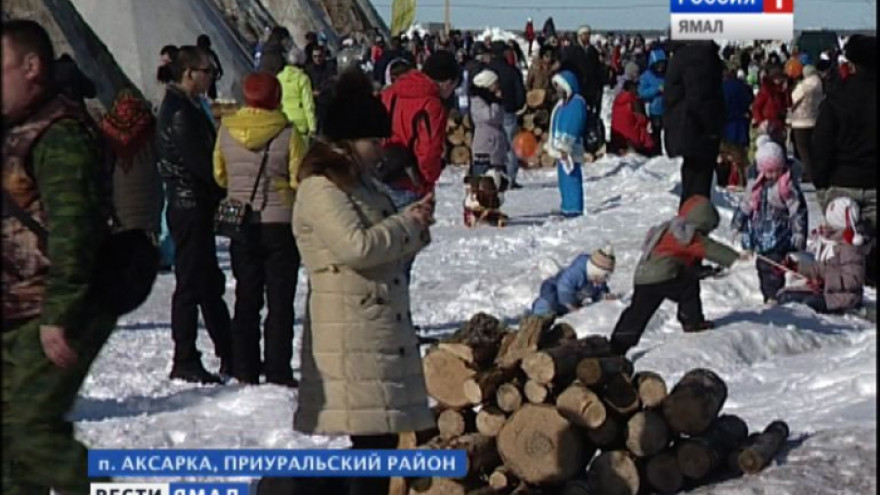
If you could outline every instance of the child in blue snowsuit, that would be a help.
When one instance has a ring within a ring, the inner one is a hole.
[[[569,266],[541,284],[539,297],[532,303],[531,314],[539,316],[555,315],[560,316],[574,311],[583,306],[586,301],[597,302],[602,299],[609,297],[609,289],[607,285],[607,280],[614,271],[615,259],[611,245],[595,251],[591,255],[583,254],[579,255]]]
[[[732,229],[744,233],[741,244],[745,250],[752,251],[776,263],[782,263],[789,252],[805,250],[808,230],[808,211],[806,201],[797,179],[787,165],[783,149],[777,143],[765,138],[756,151],[755,159],[759,176],[749,184],[743,198],[732,219]],[[761,292],[765,303],[775,303],[779,291],[785,286],[785,274],[783,270],[759,258],[757,264]]]
[[[661,137],[664,111],[663,94],[667,57],[662,48],[655,48],[650,53],[648,60],[648,68],[640,78],[638,91],[640,99],[648,104],[647,114],[651,123],[651,132],[655,145],[650,156],[659,156],[662,150]]]
[[[586,102],[579,93],[580,88],[575,75],[569,71],[564,71],[552,77],[552,84],[557,93],[559,100],[552,113],[550,125],[550,138],[547,144],[548,153],[557,160],[558,185],[561,196],[561,214],[566,217],[582,216],[584,209],[582,163],[585,153],[583,137],[585,132],[588,115]]]

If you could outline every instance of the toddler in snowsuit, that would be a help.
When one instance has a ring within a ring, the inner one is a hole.
[[[839,197],[829,202],[825,215],[825,224],[819,227],[811,256],[806,253],[790,253],[786,258],[786,265],[806,277],[810,280],[805,287],[788,288],[779,293],[778,298],[780,303],[796,302],[806,304],[819,313],[835,313],[858,308],[862,305],[866,271],[865,257],[867,253],[865,238],[856,230],[860,215],[859,205],[848,197]]]
[[[746,259],[750,253],[739,254],[733,249],[709,238],[709,234],[717,228],[720,218],[715,206],[705,196],[693,196],[685,201],[676,217],[650,229],[647,235],[634,277],[634,291],[631,304],[622,314],[611,336],[611,345],[614,352],[623,355],[638,343],[650,319],[666,298],[678,303],[677,317],[685,332],[697,332],[713,328],[713,323],[704,318],[700,296],[701,263],[704,258],[728,269],[737,259]]]
[[[608,279],[615,270],[615,258],[612,246],[607,246],[594,252],[590,255],[581,254],[567,267],[552,277],[542,282],[539,295],[532,305],[531,314],[541,316],[553,315],[560,316],[575,311],[585,305],[586,301],[596,302],[609,296]]]
[[[631,150],[644,155],[651,155],[655,146],[654,139],[648,129],[649,120],[642,111],[643,103],[637,98],[635,82],[624,82],[623,90],[618,94],[613,103],[611,126],[611,140],[608,146],[608,151],[612,153],[624,154]]]
[[[638,89],[638,95],[647,105],[648,109],[647,113],[651,123],[651,134],[654,145],[651,150],[650,156],[656,156],[661,154],[661,135],[663,123],[664,108],[663,97],[667,58],[663,49],[658,47],[651,50],[648,60],[648,68],[641,76]]]
[[[548,153],[557,161],[558,185],[561,197],[561,214],[566,217],[577,217],[583,215],[584,209],[582,165],[585,155],[584,138],[588,113],[586,101],[579,93],[580,89],[576,76],[571,71],[562,71],[551,79],[559,100],[552,113],[550,125],[550,138],[546,145]]]
[[[797,180],[787,166],[783,150],[778,144],[768,139],[762,141],[756,153],[758,177],[750,183],[732,219],[732,229],[743,233],[742,248],[754,252],[776,263],[781,263],[789,252],[805,250],[808,227],[808,213],[806,201]],[[785,271],[759,258],[756,264],[760,281],[760,287],[765,303],[775,303],[777,294],[785,285]]]

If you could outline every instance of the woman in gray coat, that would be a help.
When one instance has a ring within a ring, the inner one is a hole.
[[[474,131],[472,147],[473,159],[469,174],[473,176],[482,176],[491,168],[497,168],[504,171],[506,166],[506,157],[509,150],[509,144],[503,127],[504,117],[504,110],[502,105],[500,83],[496,73],[488,69],[483,69],[473,79],[472,95],[470,101],[470,112],[474,127]]]
[[[293,212],[293,229],[310,281],[302,348],[300,391],[293,427],[300,432],[329,435],[350,435],[354,448],[396,448],[398,433],[418,431],[432,427],[435,421],[429,409],[420,353],[411,318],[406,266],[429,241],[428,226],[433,223],[433,198],[429,196],[398,213],[370,173],[382,154],[381,140],[390,135],[390,118],[380,100],[373,95],[371,85],[364,75],[355,70],[342,75],[329,105],[323,139],[316,142],[304,157],[298,173],[299,185]],[[348,493],[388,493],[388,479],[366,478],[351,481]]]

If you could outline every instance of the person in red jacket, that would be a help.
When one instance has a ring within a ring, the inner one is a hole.
[[[530,60],[533,52],[533,44],[535,40],[535,32],[532,19],[528,18],[525,30],[525,39],[528,43],[528,56]]]
[[[752,105],[753,125],[765,131],[771,128],[784,128],[785,124],[787,111],[789,107],[789,94],[786,87],[786,77],[781,67],[771,66],[762,82],[761,87]]]
[[[646,156],[654,147],[655,143],[651,135],[648,131],[648,119],[644,113],[643,106],[637,95],[637,82],[627,81],[623,84],[623,89],[614,100],[612,112],[610,151],[615,153],[624,154],[630,149]]]
[[[386,142],[386,152],[395,147],[402,147],[408,150],[415,162],[414,173],[388,179],[387,187],[396,207],[402,208],[432,191],[443,169],[447,112],[444,102],[452,95],[460,80],[460,68],[453,54],[447,51],[439,51],[427,59],[421,71],[413,70],[403,75],[392,85],[383,91],[381,97],[392,118],[392,135]]]

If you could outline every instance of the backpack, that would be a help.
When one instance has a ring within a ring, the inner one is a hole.
[[[606,129],[602,120],[595,112],[591,112],[592,115],[588,115],[587,121],[585,127],[583,140],[586,153],[595,154],[606,144]]]
[[[418,128],[422,121],[430,134],[431,130],[427,111],[423,108],[414,114],[411,125],[411,136],[407,145],[397,144],[390,144],[385,146],[383,159],[375,166],[375,174],[381,182],[389,184],[405,177],[410,179],[414,185],[421,188],[424,181],[421,175],[417,158],[414,151],[415,143],[418,137]],[[397,101],[397,96],[393,96],[388,113],[393,117]]]

